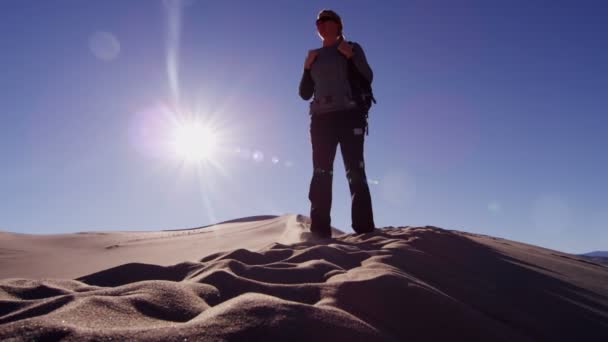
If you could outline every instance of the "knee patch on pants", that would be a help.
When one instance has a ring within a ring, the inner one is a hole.
[[[356,168],[354,169],[349,169],[347,172],[347,177],[348,181],[350,184],[363,183],[367,183],[367,180],[364,173],[362,168]]]

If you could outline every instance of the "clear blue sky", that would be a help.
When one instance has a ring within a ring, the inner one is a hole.
[[[343,17],[346,38],[361,43],[375,74],[374,90],[379,103],[372,109],[365,153],[377,226],[431,225],[504,237],[574,253],[608,248],[608,133],[608,47],[606,43],[608,5],[601,1],[382,1],[240,1],[186,1],[181,7],[170,1],[71,1],[7,0],[0,3],[0,104],[0,230],[31,233],[52,233],[97,230],[151,230],[199,226],[251,215],[309,213],[308,190],[312,169],[307,103],[298,97],[297,88],[307,50],[321,46],[315,31],[314,19],[320,8],[333,8]],[[182,161],[162,146],[172,116],[211,120],[223,138],[216,156],[199,164]],[[333,225],[350,232],[350,198],[340,153],[335,161]]]

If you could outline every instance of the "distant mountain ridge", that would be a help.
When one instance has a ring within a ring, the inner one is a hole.
[[[594,251],[588,253],[582,254],[580,255],[591,257],[607,257],[608,259],[608,251]]]
[[[594,251],[592,252],[587,253],[583,254],[579,255],[595,262],[608,266],[608,251]]]

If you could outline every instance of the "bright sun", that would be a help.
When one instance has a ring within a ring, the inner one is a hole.
[[[218,142],[217,136],[213,130],[210,127],[199,122],[188,122],[180,124],[175,127],[173,144],[175,152],[183,159],[189,161],[200,161],[211,160],[214,154],[217,150]]]

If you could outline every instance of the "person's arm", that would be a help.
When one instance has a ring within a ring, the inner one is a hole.
[[[358,43],[353,43],[353,54],[351,58],[350,58],[357,69],[367,80],[371,83],[373,79],[373,72],[367,61],[365,54],[362,48]]]
[[[309,100],[312,96],[314,92],[314,82],[312,78],[310,69],[304,68],[303,74],[299,85],[299,94],[301,98],[305,100]]]

